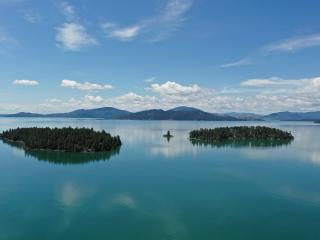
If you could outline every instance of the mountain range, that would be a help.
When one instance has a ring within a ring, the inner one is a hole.
[[[271,120],[290,121],[315,121],[320,120],[320,111],[315,111],[317,112],[283,112],[273,113],[263,117],[266,120]]]
[[[0,117],[26,117],[59,118],[85,118],[108,119],[137,120],[183,120],[206,121],[246,121],[251,120],[257,121],[268,120],[291,121],[315,121],[320,120],[320,112],[280,112],[267,115],[262,115],[251,113],[236,113],[234,112],[221,114],[205,112],[205,111],[195,108],[182,106],[168,110],[154,109],[136,112],[131,112],[111,107],[107,107],[92,109],[81,109],[70,112],[64,113],[43,114],[35,113],[22,112],[14,114],[2,114]]]

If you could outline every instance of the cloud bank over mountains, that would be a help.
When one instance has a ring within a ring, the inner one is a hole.
[[[237,86],[230,88],[226,87],[221,89],[207,88],[194,84],[184,85],[173,81],[169,81],[162,83],[147,83],[150,85],[143,90],[144,94],[140,94],[133,92],[129,92],[121,95],[110,97],[110,92],[114,88],[112,85],[86,82],[82,83],[72,80],[61,80],[61,88],[69,88],[82,92],[86,92],[83,97],[64,99],[53,98],[49,99],[35,107],[26,106],[22,104],[11,110],[15,111],[18,109],[23,110],[45,112],[54,112],[58,110],[71,110],[79,108],[92,108],[106,106],[110,106],[132,111],[138,111],[148,109],[159,108],[168,109],[182,105],[200,108],[210,112],[244,112],[267,113],[279,111],[313,111],[318,110],[320,103],[320,77],[299,79],[284,79],[277,77],[261,78],[244,80]],[[39,82],[32,80],[16,80],[12,83],[16,85],[33,86],[38,86]],[[5,111],[7,109],[0,105],[0,110]]]

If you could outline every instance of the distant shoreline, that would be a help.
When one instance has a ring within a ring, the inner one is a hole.
[[[111,107],[105,107],[93,109],[79,109],[71,112],[46,114],[25,112],[21,112],[13,114],[0,114],[0,117],[5,118],[53,118],[84,119],[107,120],[147,120],[154,121],[158,120],[187,121],[228,121],[232,122],[237,121],[301,121],[309,121],[316,122],[320,121],[320,111],[310,112],[278,112],[265,115],[252,113],[239,112],[215,113],[207,112],[196,108],[182,106],[167,110],[157,109],[152,109],[136,112],[131,112]]]

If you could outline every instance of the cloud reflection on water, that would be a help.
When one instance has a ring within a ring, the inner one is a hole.
[[[113,204],[125,207],[132,209],[134,209],[136,206],[136,202],[134,198],[128,194],[126,193],[122,193],[114,196],[112,200]]]
[[[77,185],[71,182],[67,182],[62,186],[60,196],[60,202],[66,207],[74,207],[80,201],[84,194],[81,188]]]

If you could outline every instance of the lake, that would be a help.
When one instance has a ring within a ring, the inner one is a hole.
[[[11,128],[20,127],[43,126],[58,127],[68,126],[88,127],[109,132],[115,135],[120,135],[123,145],[119,151],[110,153],[88,154],[74,154],[40,151],[25,151],[19,147],[0,142],[0,240],[30,240],[43,239],[78,240],[91,239],[134,240],[138,239],[155,240],[178,239],[208,240],[216,239],[220,240],[307,239],[320,239],[320,125],[304,122],[188,122],[166,121],[121,121],[62,119],[16,119],[0,118],[0,131]],[[279,128],[293,133],[295,140],[290,144],[257,147],[242,145],[214,146],[204,146],[192,145],[188,139],[189,131],[203,127],[216,127],[229,125],[265,125]],[[168,130],[175,136],[168,141],[161,136]]]

